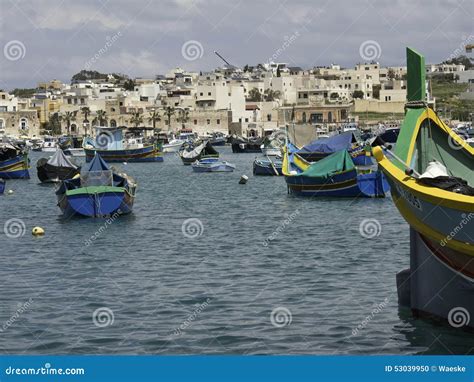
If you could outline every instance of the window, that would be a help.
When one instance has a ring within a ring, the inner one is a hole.
[[[6,98],[5,94],[2,94],[2,99],[6,99]]]
[[[220,119],[217,119],[216,122],[217,125],[220,125]]]
[[[210,122],[210,119],[207,119],[207,123],[209,126]]]
[[[76,124],[72,124],[70,128],[71,128],[71,132],[76,132],[77,125]]]
[[[203,96],[203,92],[200,92],[200,96]]]
[[[245,122],[248,123],[249,119],[248,121],[248,118],[245,118]]]
[[[68,104],[71,104],[72,102],[70,98],[68,98],[67,102],[68,100]]]
[[[272,115],[271,114],[267,114],[267,121],[271,122],[270,121],[272,120]]]
[[[112,119],[110,122],[110,126],[112,127],[116,127],[117,125],[116,120]]]
[[[305,123],[306,123],[306,114],[307,113],[303,112],[302,117],[302,122]]]
[[[115,108],[111,108],[111,112],[115,112],[116,111]]]
[[[197,120],[195,118],[193,122],[194,122],[194,125],[197,125]]]
[[[25,118],[21,118],[20,121],[20,129],[25,130],[28,128],[28,120]]]
[[[85,104],[85,99],[83,98],[81,98],[80,101],[81,104]]]
[[[6,126],[5,125],[4,119],[0,119],[0,129],[2,129]]]
[[[208,96],[211,96],[211,92],[208,92]]]

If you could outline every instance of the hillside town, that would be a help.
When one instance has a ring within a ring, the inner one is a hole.
[[[28,93],[0,91],[0,135],[17,137],[21,136],[36,137],[43,135],[73,135],[82,136],[93,135],[94,126],[124,127],[139,129],[149,136],[153,131],[174,132],[184,129],[200,135],[215,133],[234,134],[246,137],[262,136],[292,121],[296,124],[312,126],[323,125],[330,130],[338,128],[342,124],[358,122],[360,115],[373,115],[374,121],[402,119],[406,97],[406,67],[382,67],[378,62],[360,63],[351,68],[343,68],[338,65],[308,69],[271,62],[251,67],[238,68],[231,65],[225,65],[211,72],[188,72],[178,67],[163,75],[158,75],[154,78],[129,78],[125,75],[113,74],[104,74],[94,71],[83,70],[73,77],[70,83],[55,80],[40,83]],[[457,63],[426,64],[426,76],[449,75],[458,83],[468,84],[467,91],[458,98],[474,101],[474,70]],[[435,97],[428,100],[435,105]]]

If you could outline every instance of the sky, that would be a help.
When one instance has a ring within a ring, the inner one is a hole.
[[[356,63],[374,60],[384,65],[402,66],[405,62],[405,46],[411,46],[425,55],[427,63],[438,63],[462,52],[466,43],[474,44],[474,0],[355,0],[351,1],[287,0],[98,0],[1,0],[0,19],[0,88],[7,90],[26,87],[36,87],[37,83],[54,79],[69,82],[72,75],[83,69],[124,73],[134,77],[153,77],[177,67],[192,71],[208,71],[224,64],[213,52],[217,51],[232,64],[240,67],[273,61],[306,68],[336,64],[352,68]]]

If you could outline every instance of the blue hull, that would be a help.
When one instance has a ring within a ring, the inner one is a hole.
[[[4,182],[1,178],[0,181],[0,194],[3,194],[5,189],[5,180]]]
[[[378,172],[367,174],[357,174],[357,170],[353,170],[326,178],[316,178],[301,176],[286,176],[285,178],[290,193],[301,196],[324,197],[371,197],[384,197],[389,190],[389,186],[387,181],[382,173]]]
[[[28,159],[26,155],[19,155],[13,158],[0,162],[0,178],[7,179],[30,179],[28,168]]]
[[[59,203],[58,203],[64,215],[68,217],[76,216],[91,217],[109,217],[118,214],[127,214],[132,212],[133,206],[133,199],[131,202],[126,200],[125,193],[102,193],[100,194],[89,194],[69,196],[63,196]]]
[[[279,176],[283,175],[282,170],[282,166],[281,162],[278,164],[274,164],[274,168],[272,167],[270,163],[262,163],[256,160],[253,164],[253,173],[254,175],[265,176]]]
[[[124,150],[110,150],[90,149],[86,148],[84,149],[86,156],[86,162],[90,162],[93,158],[96,152],[107,162],[131,162],[129,163],[138,162],[163,162],[163,153],[154,146],[148,146],[143,148]]]
[[[375,164],[373,158],[370,156],[365,155],[365,153],[363,154],[352,158],[355,165],[358,166],[370,166]]]

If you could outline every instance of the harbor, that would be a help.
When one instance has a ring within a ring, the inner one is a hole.
[[[171,49],[165,48],[176,36],[151,23],[147,28],[164,40],[139,40],[140,28],[118,27],[113,16],[94,33],[92,26],[70,27],[82,36],[76,42],[78,54],[64,56],[64,69],[49,61],[35,74],[25,56],[38,54],[32,40],[13,39],[3,44],[6,70],[0,84],[0,228],[1,238],[0,351],[5,356],[235,355],[324,356],[472,356],[474,342],[474,36],[463,34],[459,44],[445,28],[447,42],[439,46],[418,37],[389,43],[381,37],[351,40],[349,50],[347,31],[322,49],[319,40],[308,46],[307,35],[321,15],[293,10],[282,16],[285,3],[249,35],[244,49],[220,43],[219,22],[207,40],[193,33]],[[281,33],[265,29],[277,20],[299,25],[272,49],[253,40]],[[80,64],[76,63],[86,40],[99,47]],[[420,372],[436,372],[439,364],[425,363]],[[137,16],[146,24],[148,3]],[[108,30],[105,42],[93,38]],[[392,372],[392,361],[386,362],[384,373]],[[14,366],[1,363],[9,376]],[[446,364],[457,372],[465,366]],[[166,8],[183,8],[181,1]],[[240,3],[226,13],[238,12]],[[51,24],[62,22],[56,14]]]

